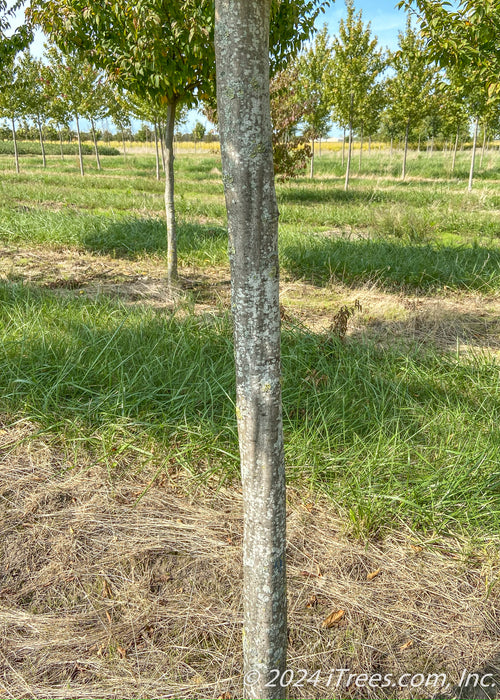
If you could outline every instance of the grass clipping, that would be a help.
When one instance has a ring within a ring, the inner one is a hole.
[[[0,695],[4,698],[241,698],[241,583],[242,498],[237,490],[187,492],[185,481],[166,477],[154,479],[150,489],[140,498],[153,475],[129,468],[111,480],[107,468],[89,455],[70,456],[41,437],[29,423],[10,428],[0,426]],[[289,620],[289,666],[300,679],[299,669],[321,670],[317,683],[290,684],[289,697],[330,698],[369,697],[438,697],[439,687],[374,688],[327,684],[331,670],[344,668],[355,674],[446,673],[450,685],[440,697],[456,697],[454,687],[464,670],[494,673],[499,684],[500,624],[497,545],[472,547],[456,540],[417,544],[410,533],[394,534],[381,543],[352,542],[343,532],[343,524],[325,502],[310,503],[291,490],[288,523]]]

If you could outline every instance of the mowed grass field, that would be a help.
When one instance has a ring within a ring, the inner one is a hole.
[[[87,156],[85,179],[79,176],[76,158],[51,156],[44,171],[39,158],[23,155],[18,176],[10,156],[0,156],[0,392],[4,585],[7,689],[16,696],[63,697],[63,688],[79,697],[159,697],[237,697],[241,691],[239,569],[241,526],[225,210],[219,156],[180,152],[175,162],[181,292],[173,301],[166,285],[166,242],[162,183],[155,180],[153,155],[104,156],[101,173]],[[287,474],[290,486],[291,658],[297,668],[348,668],[447,672],[452,686],[466,664],[472,672],[498,657],[500,576],[500,153],[486,152],[471,194],[466,191],[470,153],[460,152],[453,179],[450,153],[411,153],[406,182],[400,181],[401,152],[364,152],[360,172],[355,151],[350,189],[345,193],[340,153],[325,152],[316,159],[316,176],[278,183],[283,320],[283,392]],[[320,685],[291,687],[291,697],[352,697],[350,689]],[[345,619],[329,637],[320,622],[334,608],[346,609]],[[397,697],[433,697],[434,688],[399,688]],[[59,610],[65,622],[49,652],[52,618]],[[24,651],[26,634],[39,640],[31,667]],[[391,697],[391,690],[366,688],[363,697]],[[86,641],[74,642],[74,630],[87,624]],[[381,572],[367,586],[365,577],[379,568]],[[347,306],[347,327],[338,313]],[[176,650],[167,663],[165,647]]]

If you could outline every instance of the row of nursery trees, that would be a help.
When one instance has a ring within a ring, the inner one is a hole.
[[[156,168],[158,180],[160,176],[160,164],[165,165],[164,149],[158,149],[166,110],[154,108],[150,102],[128,92],[117,90],[104,72],[96,68],[85,58],[74,52],[64,54],[56,45],[46,47],[43,60],[33,57],[28,48],[3,68],[3,87],[0,93],[0,116],[10,123],[13,142],[16,171],[20,171],[17,141],[17,125],[23,123],[25,133],[27,120],[34,124],[39,136],[43,164],[46,168],[45,136],[56,130],[60,144],[61,157],[64,157],[63,137],[71,133],[70,124],[76,125],[80,171],[84,175],[81,120],[86,120],[90,125],[90,132],[94,147],[97,169],[101,169],[97,136],[96,122],[110,118],[122,140],[124,152],[126,135],[131,133],[131,119],[135,118],[152,123],[152,133],[156,146]],[[180,124],[185,120],[187,109],[180,109],[176,117]]]
[[[383,50],[351,0],[346,0],[347,15],[331,38],[325,25],[308,48],[273,76],[271,90],[275,170],[286,177],[303,171],[309,160],[311,178],[314,174],[315,142],[327,137],[334,123],[344,128],[342,161],[346,160],[345,189],[349,187],[353,138],[360,140],[360,168],[364,138],[371,144],[373,136],[391,143],[396,139],[403,143],[402,179],[406,177],[408,145],[428,140],[432,151],[436,140],[448,142],[453,153],[451,173],[455,171],[456,155],[459,144],[470,139],[471,123],[473,130],[473,157],[480,130],[483,142],[500,134],[500,109],[498,100],[492,100],[484,84],[472,74],[437,68],[432,56],[425,49],[424,41],[408,20],[405,32],[400,32],[398,49],[393,52]],[[89,122],[98,169],[101,169],[96,134],[96,121],[109,117],[122,138],[125,152],[125,136],[134,118],[150,124],[156,148],[156,174],[160,178],[160,162],[165,167],[165,129],[168,118],[168,105],[128,89],[120,89],[113,77],[90,62],[88,56],[61,50],[54,45],[46,49],[44,60],[34,59],[27,50],[6,69],[6,84],[0,95],[0,116],[9,120],[13,134],[16,168],[19,172],[19,159],[16,144],[16,122],[28,119],[38,128],[43,162],[45,166],[44,125],[48,123],[57,130],[63,155],[62,140],[71,123],[76,124],[81,175],[84,174],[80,125],[81,117]],[[206,95],[195,89],[197,103],[212,122],[218,122],[211,89]],[[176,105],[175,123],[180,124],[185,120],[187,107],[185,103]],[[195,141],[204,138],[204,127],[199,121],[193,134]],[[475,157],[471,161],[471,187]]]
[[[215,101],[212,4],[208,1],[190,6],[190,15],[173,13],[167,22],[158,22],[164,8],[153,0],[130,11],[80,4],[75,0],[33,0],[27,13],[33,25],[41,26],[49,39],[43,60],[33,58],[28,49],[1,60],[0,117],[8,118],[12,128],[16,168],[19,172],[19,159],[16,141],[16,122],[29,119],[38,130],[44,167],[46,163],[43,124],[51,123],[58,130],[62,148],[62,134],[70,123],[76,124],[80,171],[84,175],[80,124],[82,117],[90,123],[97,166],[101,169],[96,134],[96,120],[110,117],[123,136],[130,125],[132,117],[151,124],[156,146],[156,173],[159,180],[161,163],[166,176],[165,192],[170,280],[177,279],[174,195],[173,142],[175,124],[184,121],[188,109],[198,105],[215,125],[219,118]],[[280,12],[287,24],[281,28],[271,23],[271,106],[275,171],[288,177],[304,171],[308,160],[313,177],[315,141],[327,136],[334,122],[348,135],[344,189],[349,188],[353,137],[360,138],[360,167],[364,141],[374,137],[403,140],[402,179],[406,176],[408,145],[424,139],[447,139],[453,149],[452,173],[459,143],[469,139],[472,125],[473,143],[469,184],[472,188],[477,137],[481,125],[483,139],[500,134],[500,99],[482,78],[480,62],[437,64],[435,47],[432,52],[408,18],[405,32],[400,32],[397,51],[384,51],[352,0],[346,0],[347,14],[331,38],[325,25],[296,57],[283,50],[279,32],[287,31],[299,47],[309,36],[297,21],[296,2],[276,2],[276,17]],[[305,9],[323,4],[301,0]]]
[[[429,140],[431,150],[436,139],[448,143],[453,151],[452,174],[455,169],[457,147],[461,142],[469,140],[472,125],[474,156],[478,135],[481,130],[483,142],[500,134],[500,101],[489,94],[488,87],[471,66],[467,72],[451,67],[444,71],[436,65],[435,58],[426,48],[424,40],[408,18],[405,32],[400,32],[397,51],[384,51],[371,31],[370,23],[364,24],[361,10],[357,13],[352,0],[346,0],[347,17],[341,20],[335,37],[330,37],[326,26],[317,34],[311,46],[273,80],[274,108],[288,110],[288,120],[281,118],[275,123],[285,125],[279,136],[281,143],[294,142],[295,150],[285,149],[282,168],[291,175],[302,165],[306,140],[311,144],[305,151],[310,158],[311,178],[314,173],[314,142],[327,136],[334,121],[344,129],[344,144],[348,140],[345,189],[349,186],[353,137],[359,138],[361,159],[364,139],[381,138],[392,143],[396,138],[403,143],[402,179],[406,174],[408,148],[410,143],[420,146],[422,140]],[[300,124],[305,126],[299,136],[296,128]],[[472,185],[473,163],[472,159],[470,187]]]
[[[440,72],[426,52],[423,41],[408,21],[406,32],[400,33],[398,51],[384,53],[371,33],[370,23],[364,25],[361,12],[356,13],[353,0],[347,0],[347,18],[341,21],[336,35],[332,40],[325,26],[317,35],[311,47],[274,77],[271,88],[276,171],[289,177],[302,170],[308,158],[313,177],[315,141],[327,136],[334,121],[349,135],[345,187],[349,185],[353,137],[361,140],[360,159],[364,137],[370,142],[375,135],[392,143],[395,138],[404,142],[402,177],[406,176],[407,144],[430,140],[432,150],[435,138],[448,141],[453,149],[452,174],[455,168],[456,152],[460,142],[469,138],[472,121],[475,138],[480,127],[483,141],[500,133],[500,110],[478,81],[471,82],[455,71]],[[90,122],[98,169],[100,165],[96,137],[95,121],[110,116],[123,141],[132,117],[151,123],[157,150],[157,177],[159,177],[158,134],[162,134],[166,110],[129,92],[117,92],[105,74],[74,53],[65,55],[53,45],[47,49],[44,61],[33,59],[27,50],[11,68],[6,87],[0,96],[0,116],[10,119],[14,141],[16,137],[16,119],[32,119],[39,131],[43,159],[45,164],[42,125],[48,122],[57,129],[61,143],[63,130],[68,130],[70,122],[75,123],[79,145],[81,144],[79,123],[81,116]],[[205,114],[214,121],[218,121],[211,98],[204,100]],[[196,141],[204,137],[204,128],[199,122],[193,135]],[[176,123],[182,123],[185,111],[176,113]],[[79,146],[81,173],[84,165]],[[16,168],[20,168],[16,148]]]

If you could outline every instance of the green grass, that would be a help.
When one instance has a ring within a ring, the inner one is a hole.
[[[500,370],[494,359],[483,354],[462,359],[420,347],[383,349],[362,341],[334,342],[326,347],[324,336],[288,328],[283,338],[283,391],[288,479],[327,493],[335,506],[348,515],[354,534],[364,535],[405,522],[425,532],[475,531],[498,532],[500,509]],[[202,479],[215,472],[222,479],[237,475],[237,442],[233,403],[234,389],[231,326],[228,318],[179,317],[164,311],[126,307],[107,298],[62,297],[16,285],[0,286],[0,413],[30,417],[46,429],[95,450],[99,459],[111,459],[117,447],[158,445],[164,466],[173,462]]]
[[[481,176],[498,170],[500,156],[488,153],[472,194],[466,193],[466,181],[446,178],[447,154],[422,155],[411,158],[413,171],[421,178],[437,171],[441,180],[411,179],[404,183],[387,173],[388,155],[375,152],[364,156],[362,177],[354,177],[349,191],[344,193],[339,153],[317,158],[317,176],[314,182],[305,177],[278,185],[281,260],[286,275],[323,284],[333,279],[350,285],[375,282],[388,289],[439,291],[442,287],[496,292],[500,287],[500,184]],[[124,257],[166,256],[165,241],[163,184],[155,180],[152,156],[130,156],[126,158],[103,158],[104,171],[98,173],[91,158],[87,158],[87,176],[82,180],[78,173],[76,160],[52,158],[44,171],[35,157],[24,158],[25,171],[18,176],[9,169],[9,159],[0,159],[4,169],[0,189],[0,241],[13,244],[68,246]],[[176,161],[176,205],[179,224],[179,264],[227,265],[226,219],[219,157],[181,155]],[[465,166],[469,153],[462,153],[458,161]]]
[[[404,523],[427,532],[498,533],[500,509],[500,381],[497,357],[477,352],[464,355],[413,342],[380,344],[360,339],[325,344],[325,336],[286,325],[283,338],[283,392],[288,480],[329,495],[334,506],[344,513],[354,535],[362,536]],[[160,468],[173,464],[203,480],[214,474],[219,481],[237,476],[237,438],[233,404],[234,388],[231,325],[227,316],[195,317],[188,304],[178,313],[122,304],[110,298],[41,291],[28,285],[0,284],[0,412],[11,417],[29,417],[62,442],[82,444],[108,465],[113,479],[117,454],[155,455]],[[466,193],[467,153],[460,154],[457,179],[447,177],[445,154],[413,156],[407,183],[398,181],[399,156],[375,153],[364,158],[362,174],[353,178],[350,191],[344,193],[339,153],[317,159],[317,177],[277,184],[281,216],[280,251],[284,277],[327,287],[332,281],[353,287],[371,285],[412,295],[437,295],[454,289],[492,296],[500,291],[500,182],[495,182],[500,156],[489,153],[472,193]],[[50,158],[45,171],[35,156],[23,156],[21,175],[14,174],[10,157],[0,155],[0,245],[73,249],[145,262],[166,258],[163,185],[155,180],[152,156],[130,156],[103,158],[103,172],[97,172],[91,157],[86,158],[87,176],[81,180],[76,159]],[[176,161],[176,202],[179,221],[180,265],[227,266],[227,232],[219,158],[181,155]]]

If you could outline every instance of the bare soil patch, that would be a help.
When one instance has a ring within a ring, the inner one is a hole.
[[[159,473],[128,463],[125,471],[116,464],[116,479],[95,455],[68,450],[38,433],[35,425],[24,422],[11,425],[0,421],[0,695],[5,698],[196,698],[241,697],[241,569],[242,497],[237,488],[199,490],[171,465]],[[299,669],[321,670],[318,685],[304,683],[290,689],[290,698],[453,697],[463,670],[493,673],[497,686],[491,698],[500,688],[500,573],[499,540],[475,547],[455,539],[420,541],[410,532],[389,535],[384,542],[365,543],[348,539],[342,523],[326,501],[308,502],[291,490],[288,510],[289,666],[299,679]],[[446,673],[448,686],[380,688],[326,685],[331,669],[349,668],[352,674],[391,674],[396,681],[403,673]],[[321,624],[332,612],[344,610],[338,623],[327,629]]]
[[[374,285],[353,289],[339,285],[318,286],[284,278],[281,286],[282,304],[291,323],[300,324],[314,332],[326,332],[331,326],[335,315],[342,306],[353,307],[358,300],[362,308],[349,319],[347,336],[374,339],[382,345],[415,341],[461,352],[479,350],[500,351],[500,297],[450,292],[445,295],[414,297],[382,291]],[[54,290],[59,293],[85,294],[94,297],[100,294],[115,296],[130,304],[143,304],[163,308],[172,307],[179,299],[173,298],[168,286],[166,265],[162,259],[129,260],[75,250],[36,248],[0,248],[0,279],[20,282]],[[230,307],[230,282],[228,268],[200,268],[192,266],[180,268],[181,288],[192,300],[195,313],[219,313]]]

